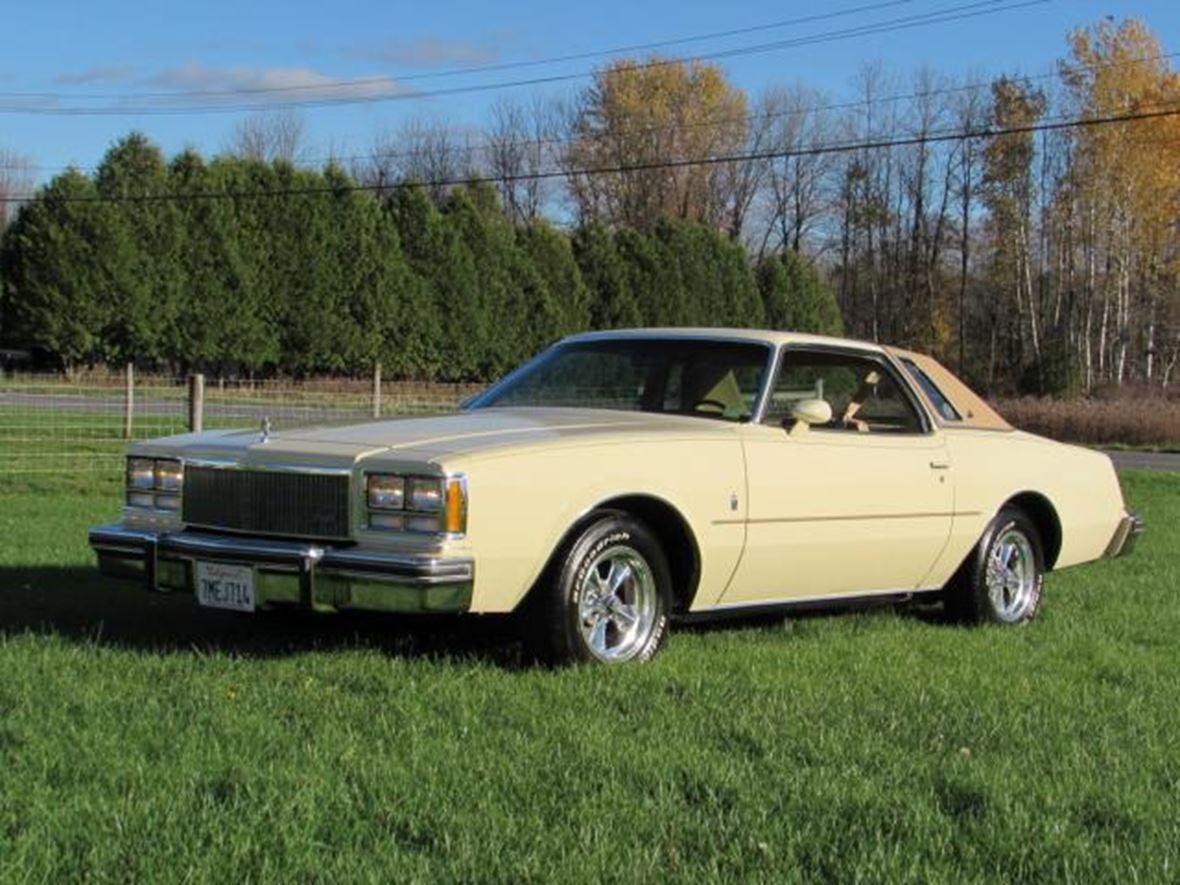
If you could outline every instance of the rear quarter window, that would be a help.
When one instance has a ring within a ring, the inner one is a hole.
[[[921,388],[929,401],[944,422],[959,422],[963,420],[962,416],[928,375],[912,360],[903,358],[902,362],[906,369]]]

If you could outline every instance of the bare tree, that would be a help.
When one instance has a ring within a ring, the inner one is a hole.
[[[978,139],[967,137],[955,146],[954,161],[956,168],[956,198],[958,213],[959,277],[956,311],[957,327],[957,368],[961,374],[964,370],[966,361],[967,301],[971,260],[972,218],[978,196],[981,172],[980,144]],[[957,93],[951,110],[957,129],[962,132],[976,132],[985,126],[990,114],[987,90],[978,83],[983,78],[969,75],[965,87]]]
[[[395,131],[380,133],[374,140],[370,155],[354,166],[353,175],[362,183],[379,193],[403,183],[413,182],[425,185],[432,199],[440,205],[445,201],[454,184],[471,175],[475,167],[474,157],[476,150],[469,135],[458,133],[443,123],[416,118],[407,122]]]
[[[762,189],[772,162],[765,156],[775,150],[776,122],[768,94],[764,94],[757,103],[753,112],[745,121],[745,142],[742,149],[747,158],[720,165],[715,191],[724,202],[724,211],[728,218],[727,229],[730,237],[736,240],[741,239],[746,231],[747,219]]]
[[[538,176],[556,167],[562,127],[562,112],[559,104],[536,95],[528,104],[511,99],[500,99],[492,107],[492,123],[482,150],[488,173],[495,178],[506,211],[516,223],[527,223],[538,218],[549,196],[547,180]]]
[[[228,152],[237,156],[267,162],[278,160],[294,163],[303,147],[305,128],[302,116],[292,110],[276,110],[255,114],[240,121],[234,130],[227,147]]]
[[[759,103],[760,113],[765,115],[769,131],[767,140],[772,151],[778,155],[767,164],[765,180],[766,225],[759,251],[763,253],[780,249],[802,250],[803,242],[823,220],[833,163],[832,155],[816,153],[812,150],[831,138],[828,119],[819,108],[823,103],[823,94],[804,87],[794,87],[789,89],[773,88],[765,93]]]
[[[30,193],[34,183],[34,167],[30,159],[0,146],[0,232],[4,229],[19,207],[21,197]]]

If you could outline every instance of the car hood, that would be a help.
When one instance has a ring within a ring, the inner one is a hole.
[[[357,424],[310,427],[272,432],[264,442],[260,430],[217,431],[173,437],[143,445],[140,450],[259,465],[284,463],[344,465],[374,456],[394,453],[409,460],[424,461],[514,447],[540,447],[575,443],[632,442],[645,438],[692,437],[730,433],[734,424],[705,418],[585,409],[527,408],[488,408],[435,417],[398,419]]]

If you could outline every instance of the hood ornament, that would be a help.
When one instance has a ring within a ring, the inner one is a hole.
[[[263,444],[267,443],[269,440],[271,432],[271,421],[269,416],[263,418],[260,429],[260,437],[259,442]]]

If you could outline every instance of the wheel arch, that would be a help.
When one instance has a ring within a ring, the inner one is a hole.
[[[1040,493],[1032,491],[1024,491],[1009,497],[1000,508],[1011,507],[1021,510],[1035,525],[1040,535],[1043,546],[1044,567],[1047,572],[1055,565],[1061,550],[1063,539],[1061,522],[1056,509],[1046,496]]]
[[[561,555],[579,535],[605,512],[618,512],[625,513],[639,520],[656,536],[667,558],[672,579],[673,611],[679,613],[689,611],[698,588],[701,571],[700,549],[695,534],[679,509],[665,499],[649,493],[627,493],[607,498],[586,509],[566,530],[550,552],[547,561],[534,584],[518,605],[523,606],[539,584],[553,578],[555,569],[561,568]]]

